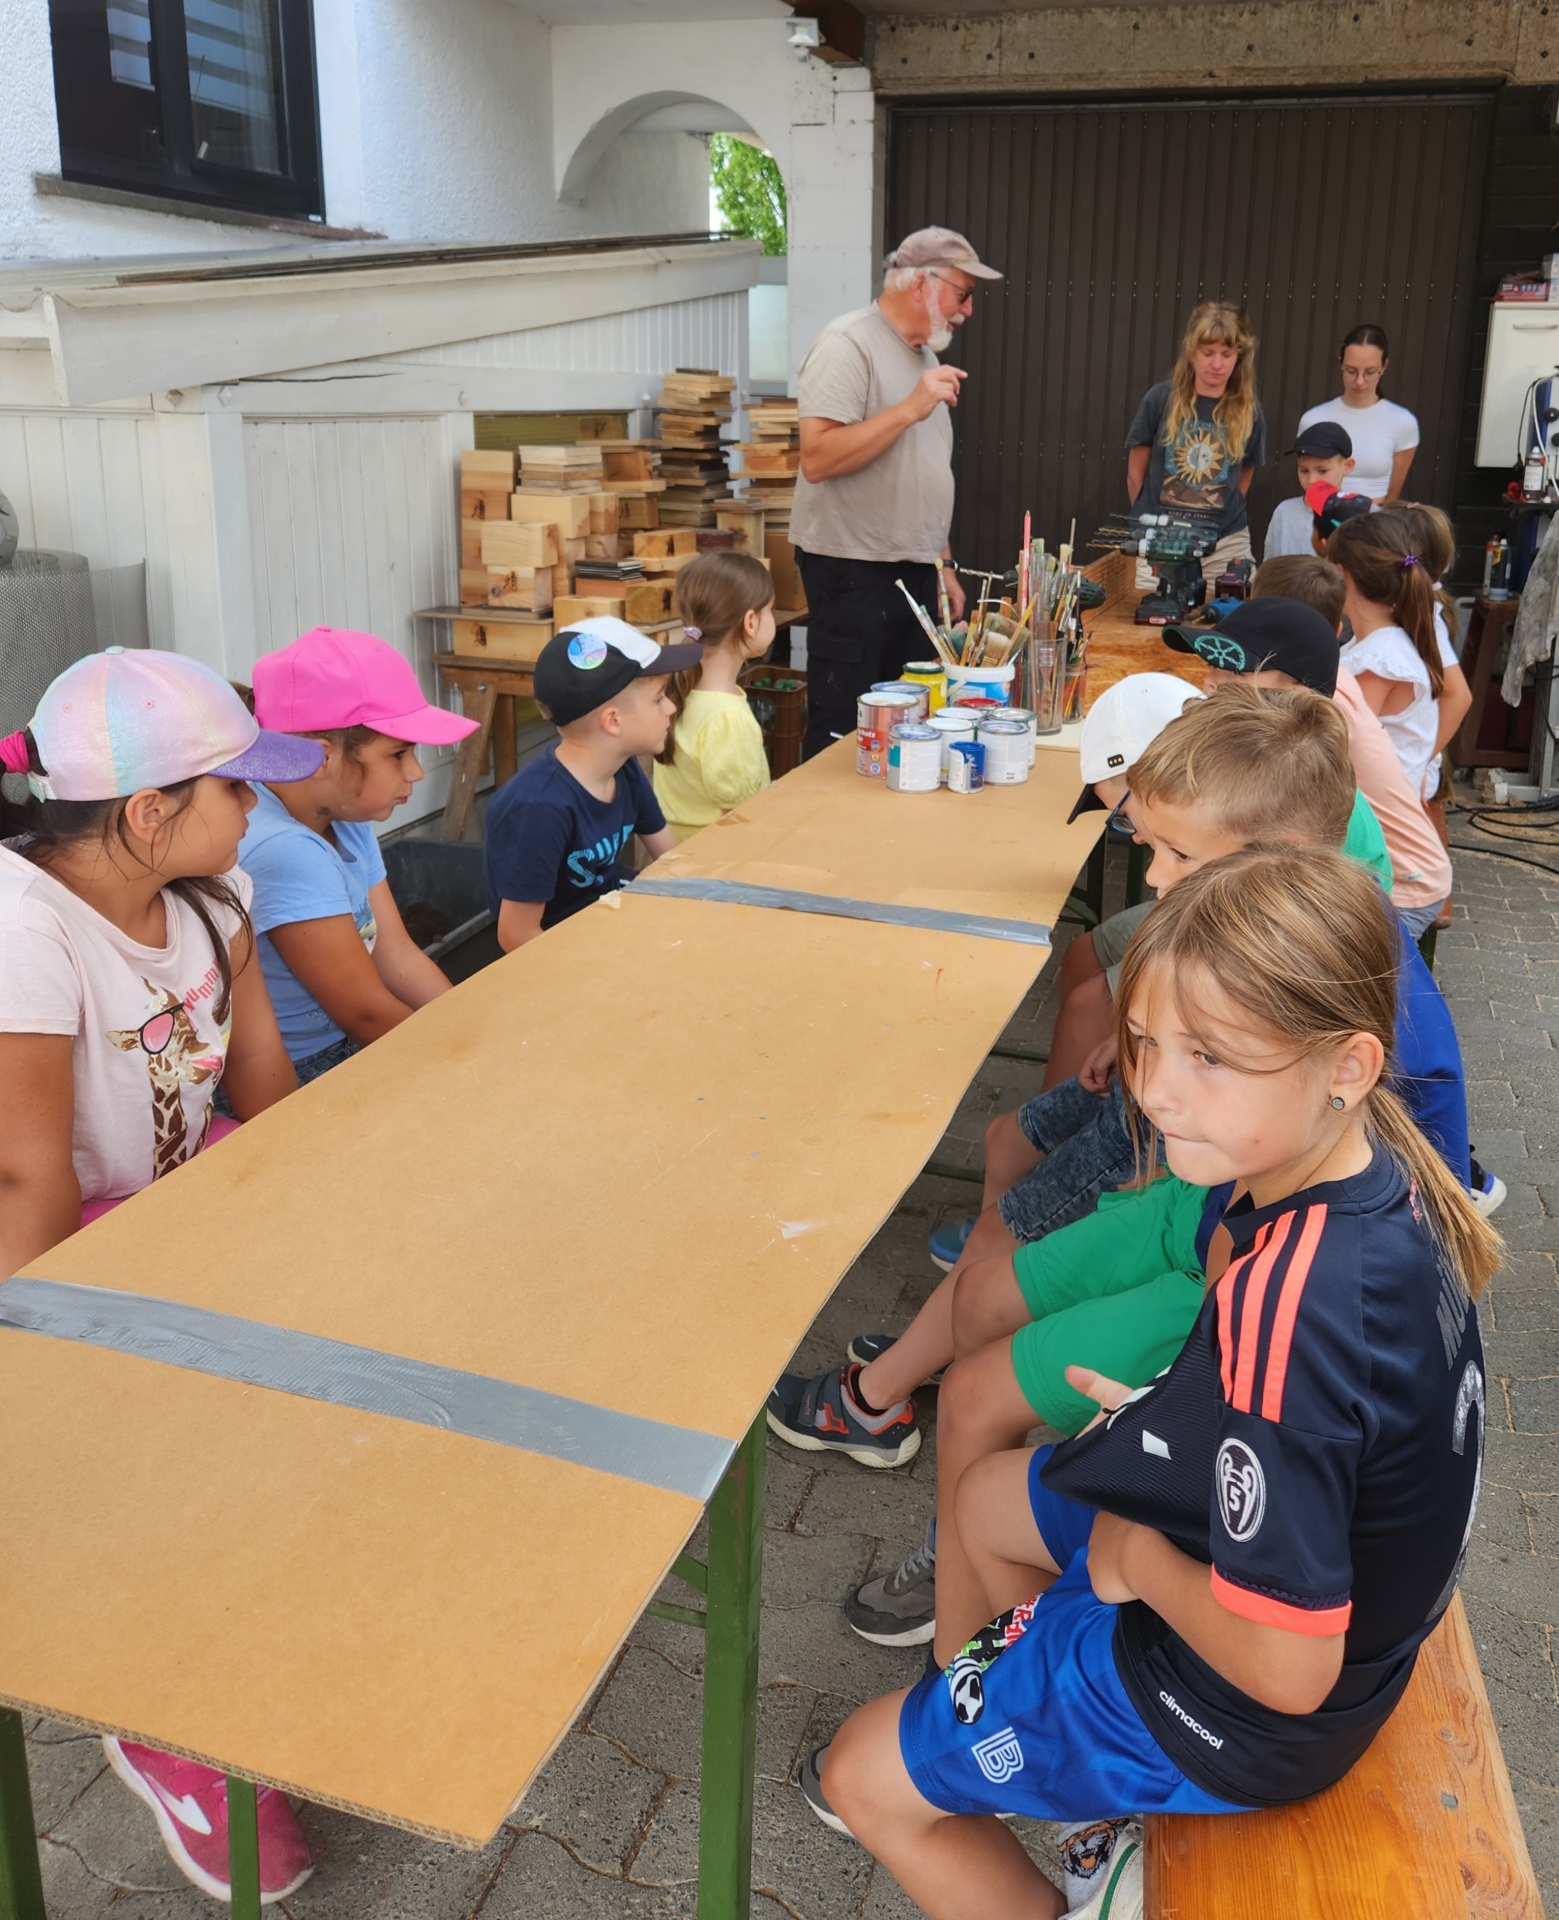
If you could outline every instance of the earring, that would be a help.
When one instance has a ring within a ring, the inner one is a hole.
[[[1344,1111],[1346,1107],[1346,1101],[1340,1096],[1333,1095],[1330,1100],[1330,1106],[1337,1111]]]

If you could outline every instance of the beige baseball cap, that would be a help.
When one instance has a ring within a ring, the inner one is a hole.
[[[983,280],[1000,280],[1004,275],[981,262],[973,246],[965,236],[953,230],[934,226],[910,233],[885,260],[887,270],[951,267]]]

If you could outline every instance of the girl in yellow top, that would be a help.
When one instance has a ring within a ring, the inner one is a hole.
[[[653,770],[653,790],[670,826],[682,840],[766,787],[770,779],[761,730],[737,679],[743,665],[767,652],[775,636],[773,579],[753,556],[714,550],[691,561],[676,574],[677,609],[689,639],[701,641],[704,655],[696,674],[674,676],[669,689],[679,711]]]

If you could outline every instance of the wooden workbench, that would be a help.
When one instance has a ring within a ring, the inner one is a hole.
[[[1164,644],[1156,629],[1134,623],[1135,610],[1145,596],[1134,584],[1135,562],[1129,555],[1112,553],[1089,565],[1084,572],[1105,585],[1107,598],[1103,607],[1084,616],[1084,630],[1088,637],[1085,711],[1103,691],[1128,675],[1150,671],[1171,674],[1199,687],[1205,681],[1206,665],[1199,657],[1172,650]]]
[[[701,1911],[745,1918],[743,1790],[749,1822],[763,1444],[754,1415],[830,1292],[915,1177],[1048,952],[1043,944],[630,892],[592,906],[440,998],[380,1041],[31,1264],[30,1276],[85,1289],[94,1327],[117,1326],[131,1295],[357,1349],[370,1368],[391,1357],[549,1396],[592,1432],[627,1414],[750,1474],[731,1498],[746,1557],[732,1582],[747,1624],[724,1641],[742,1715],[704,1790],[733,1793],[728,1871]],[[569,1726],[699,1520],[706,1497],[544,1446],[500,1441],[269,1382],[223,1377],[169,1332],[148,1351],[15,1329],[15,1280],[0,1291],[0,1537],[0,1700],[91,1728],[118,1731],[304,1796],[465,1844],[486,1842]],[[853,743],[839,743],[651,870],[725,873],[839,896],[1003,915],[1043,942],[1103,816],[1062,825],[1078,786],[1075,758],[1046,754],[1028,784],[971,795],[897,795],[852,773]],[[711,1652],[721,1578],[710,1553]]]

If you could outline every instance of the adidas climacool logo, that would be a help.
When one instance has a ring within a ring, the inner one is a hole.
[[[1215,1750],[1220,1749],[1224,1743],[1223,1738],[1212,1733],[1183,1708],[1167,1691],[1160,1690],[1158,1697],[1163,1704],[1182,1721],[1184,1725],[1211,1745]]]

